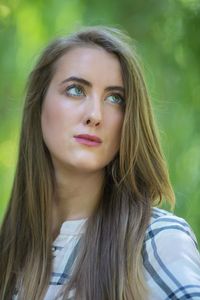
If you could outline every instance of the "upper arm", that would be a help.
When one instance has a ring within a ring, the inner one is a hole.
[[[143,260],[145,271],[145,275],[150,294],[151,295],[149,299],[155,300],[164,299],[200,299],[200,255],[197,246],[196,239],[192,231],[186,221],[180,218],[174,216],[162,217],[156,220],[149,228],[143,250]]]

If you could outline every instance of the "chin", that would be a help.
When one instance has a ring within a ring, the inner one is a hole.
[[[102,171],[105,167],[105,165],[94,164],[88,163],[86,164],[78,164],[80,165],[76,166],[76,170],[81,172],[82,174],[82,172],[86,173],[90,173]]]

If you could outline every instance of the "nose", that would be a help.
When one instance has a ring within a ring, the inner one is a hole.
[[[98,98],[93,97],[93,98],[88,101],[86,108],[84,122],[87,125],[96,127],[100,126],[100,125],[102,121],[102,101]]]

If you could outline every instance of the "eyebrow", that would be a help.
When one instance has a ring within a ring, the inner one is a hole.
[[[67,82],[74,81],[80,83],[89,87],[92,87],[92,83],[82,78],[77,77],[73,76],[70,77],[62,81],[61,84],[63,84]],[[125,89],[121,86],[109,86],[107,87],[106,87],[105,91],[110,91],[117,90],[123,93],[124,95]]]

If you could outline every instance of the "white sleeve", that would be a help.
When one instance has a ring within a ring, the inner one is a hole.
[[[200,299],[200,255],[197,246],[197,242],[194,234],[188,224],[184,219],[174,216],[164,216],[155,220],[149,227],[143,250],[143,260],[145,271],[145,275],[149,291],[149,296],[148,300],[164,300],[171,299],[175,300],[196,299],[194,300]]]

